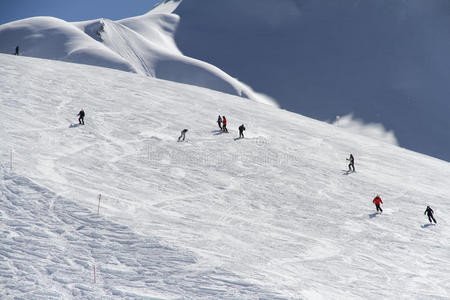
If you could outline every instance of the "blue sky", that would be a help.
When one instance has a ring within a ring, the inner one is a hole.
[[[16,20],[36,16],[53,16],[68,21],[79,21],[99,18],[102,17],[114,20],[122,19],[124,18],[143,14],[149,11],[156,3],[160,2],[160,0],[124,0],[120,1],[116,0],[76,0],[72,1],[62,0],[0,0],[0,24],[2,24]]]

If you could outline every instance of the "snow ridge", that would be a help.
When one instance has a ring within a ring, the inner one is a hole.
[[[0,25],[0,53],[12,53],[15,46],[19,45],[21,55],[42,58],[106,67],[125,71],[138,73],[167,80],[204,87],[273,105],[276,105],[274,101],[255,92],[249,87],[212,65],[183,55],[176,46],[173,36],[180,18],[174,14],[166,13],[161,8],[141,16],[118,21],[103,19],[71,23],[51,17],[38,17],[26,19]]]

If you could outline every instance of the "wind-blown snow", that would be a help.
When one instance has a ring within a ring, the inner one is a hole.
[[[376,0],[372,1],[348,0],[209,0],[182,0],[173,12],[181,18],[174,38],[183,54],[211,63],[251,86],[254,90],[274,97],[282,108],[321,120],[334,120],[336,115],[352,115],[366,124],[380,124],[389,132],[393,132],[401,146],[450,161],[450,140],[447,135],[450,125],[450,86],[447,81],[450,76],[450,2],[446,0]]]
[[[12,53],[18,44],[21,55],[80,63],[139,73],[159,78],[208,88],[269,104],[276,105],[274,101],[267,97],[254,92],[251,88],[235,79],[216,67],[205,62],[184,56],[177,47],[173,39],[173,35],[179,20],[178,16],[168,13],[160,7],[145,15],[118,21],[103,19],[70,23],[59,19],[48,17],[38,17],[26,19],[0,25],[0,53]],[[177,5],[168,4],[169,9],[174,9]]]
[[[442,161],[343,130],[338,127],[219,92],[110,69],[0,54],[2,73],[0,80],[0,163],[0,298],[35,298],[192,299],[314,299],[449,298],[450,257],[448,183],[450,165]],[[230,134],[219,134],[215,121],[219,113],[228,117]],[[438,224],[430,227],[423,213],[428,203],[435,211]],[[371,201],[378,192],[384,201],[384,214],[376,215]],[[345,174],[348,153],[355,155],[357,173]],[[74,126],[80,107],[86,110],[85,126]],[[235,141],[237,126],[246,125],[245,139]],[[177,144],[176,140],[182,128],[189,128],[186,142]],[[101,193],[100,215],[96,216],[99,193]],[[97,283],[93,283],[93,266],[96,266]],[[13,171],[8,170],[11,150]]]

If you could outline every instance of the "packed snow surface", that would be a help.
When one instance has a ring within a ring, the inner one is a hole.
[[[449,189],[450,165],[446,162],[346,131],[341,128],[272,107],[210,90],[110,69],[34,58],[0,55],[1,74],[0,79],[0,163],[0,299],[90,299],[94,298],[123,299],[406,299],[450,298],[450,270]],[[222,134],[215,123],[218,113],[227,116],[230,134]],[[376,214],[371,200],[379,192],[384,202],[384,214]],[[427,204],[434,208],[437,225],[429,225],[423,213]],[[356,173],[346,173],[349,152],[356,157]],[[82,107],[86,112],[85,126],[79,126],[75,116]],[[242,123],[246,125],[245,138],[238,141],[236,129]],[[185,143],[176,141],[182,128],[189,129]]]

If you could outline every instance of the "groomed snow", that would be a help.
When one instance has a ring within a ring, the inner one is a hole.
[[[0,55],[2,74],[0,78],[0,163],[0,298],[53,299],[65,298],[164,299],[399,299],[450,298],[450,244],[448,186],[450,165],[446,162],[348,132],[338,127],[265,105],[210,90],[110,69],[32,58]],[[230,134],[220,134],[215,122],[219,113],[228,117]],[[423,213],[428,203],[435,211],[438,224],[430,227]],[[371,201],[378,192],[384,201],[384,214],[376,215]],[[348,153],[355,155],[357,173],[345,174]],[[76,126],[76,115],[82,107],[86,112],[85,126]],[[235,140],[237,126],[246,125],[245,139]],[[182,128],[188,128],[187,141],[179,144],[176,140]],[[98,194],[102,194],[99,217],[97,211]],[[96,266],[96,284],[92,280]],[[12,172],[9,164],[12,153]]]

